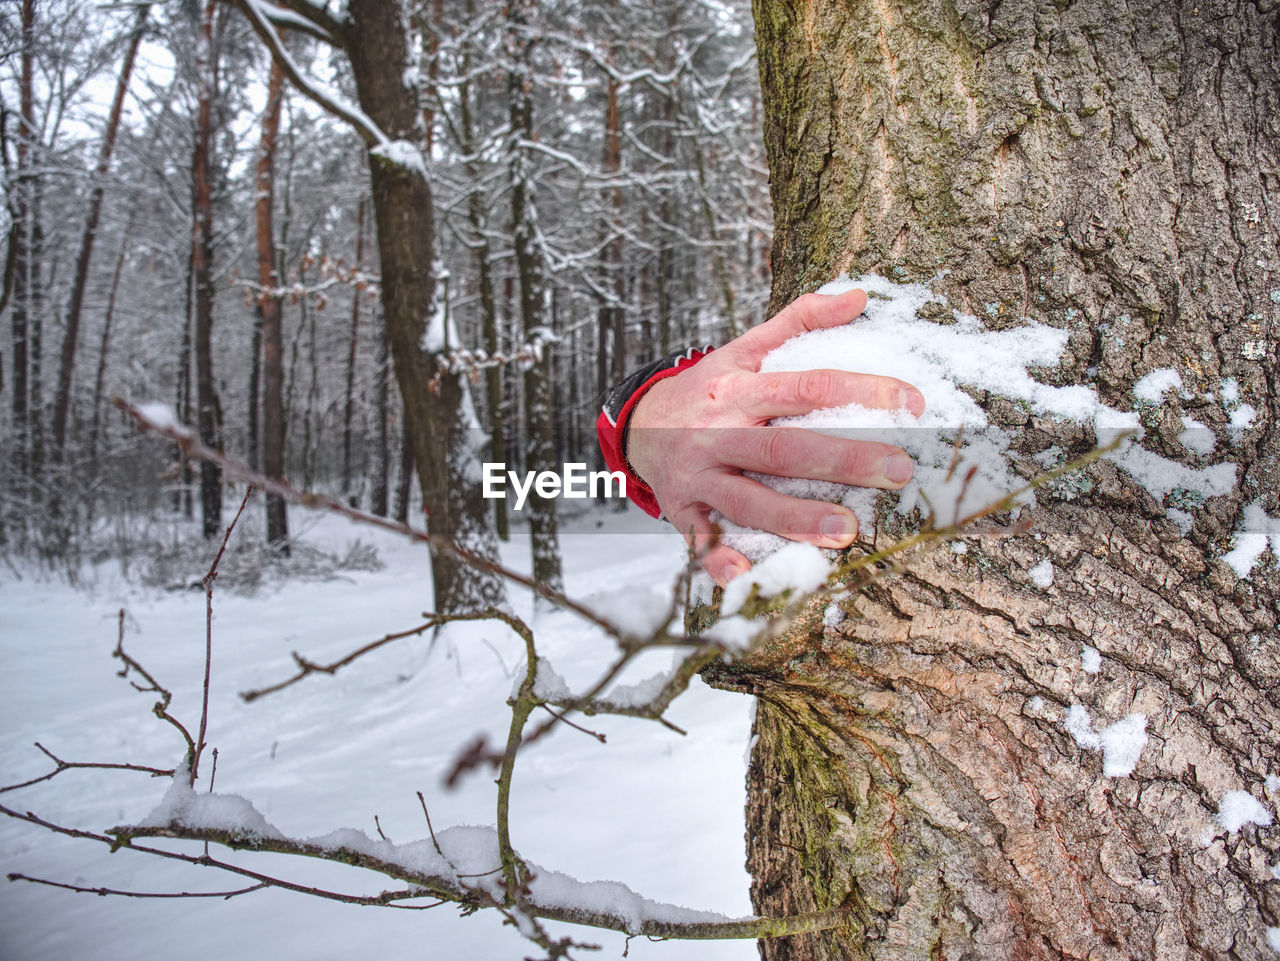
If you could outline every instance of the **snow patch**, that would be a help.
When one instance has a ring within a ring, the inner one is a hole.
[[[1149,372],[1133,385],[1133,393],[1138,400],[1151,404],[1160,404],[1165,393],[1172,390],[1182,394],[1183,385],[1180,375],[1174,370],[1170,368],[1162,368]]]
[[[918,386],[929,406],[917,421],[905,410],[870,410],[854,405],[774,421],[847,437],[871,437],[899,445],[915,460],[915,477],[896,495],[895,512],[933,514],[935,523],[946,524],[997,501],[1024,483],[1009,467],[1012,433],[991,428],[985,413],[970,397],[974,389],[1003,396],[1037,414],[1092,426],[1099,444],[1106,445],[1126,431],[1135,436],[1107,456],[1160,500],[1177,487],[1206,498],[1233,490],[1238,468],[1229,462],[1196,469],[1138,447],[1142,432],[1137,413],[1104,405],[1093,386],[1052,386],[1033,379],[1032,369],[1058,365],[1068,338],[1064,330],[1033,323],[1002,331],[987,330],[976,317],[952,309],[950,322],[940,323],[920,317],[923,307],[946,303],[924,284],[897,284],[873,274],[854,279],[844,275],[819,290],[831,296],[860,286],[871,298],[862,316],[844,327],[812,331],[788,340],[763,358],[761,372],[841,369],[901,378]],[[842,503],[856,514],[864,529],[872,529],[877,492],[838,484],[749,474],[754,479],[791,496]],[[726,543],[755,561],[788,544],[784,538],[743,528],[717,515]],[[1150,372],[1134,386],[1138,401],[1158,402],[1169,389],[1185,392],[1178,372],[1168,368]],[[1202,454],[1211,451],[1212,432],[1187,425],[1184,442]],[[1033,507],[1036,497],[1026,492],[1016,503]]]
[[[401,139],[382,143],[370,149],[370,153],[392,164],[400,166],[427,180],[427,168],[426,161],[420,149],[411,142]]]
[[[703,632],[702,637],[719,644],[730,650],[742,650],[748,647],[757,634],[764,630],[766,625],[759,621],[750,620],[739,615],[723,617],[708,630]]]
[[[729,583],[724,592],[721,607],[722,615],[735,615],[746,601],[753,587],[759,587],[759,597],[772,597],[788,590],[792,591],[792,598],[812,591],[823,585],[831,571],[831,563],[818,547],[808,544],[791,542]]]
[[[1147,719],[1143,714],[1132,714],[1097,733],[1085,708],[1077,704],[1069,709],[1063,723],[1064,728],[1073,738],[1080,748],[1088,750],[1101,750],[1103,754],[1103,774],[1107,777],[1129,776],[1135,768],[1148,738],[1146,733]]]
[[[1029,575],[1033,583],[1040,588],[1046,590],[1053,584],[1054,578],[1054,569],[1052,563],[1049,558],[1045,558],[1029,570]]]
[[[1216,447],[1216,441],[1211,430],[1203,423],[1189,416],[1184,415],[1181,420],[1185,429],[1179,435],[1178,439],[1180,444],[1186,448],[1202,455],[1210,455]]]
[[[1243,790],[1234,790],[1226,793],[1221,800],[1214,820],[1230,833],[1235,833],[1247,824],[1255,823],[1262,827],[1269,826],[1272,822],[1272,815],[1261,803],[1248,792]]]
[[[1082,668],[1086,673],[1093,674],[1099,673],[1101,666],[1101,654],[1094,648],[1085,644],[1083,648],[1081,656],[1081,664]]]
[[[1259,501],[1244,507],[1240,526],[1236,529],[1233,549],[1221,557],[1230,566],[1240,578],[1248,578],[1263,552],[1270,546],[1273,553],[1280,555],[1280,519],[1273,518],[1266,514]]]
[[[192,436],[192,432],[181,424],[171,406],[160,402],[150,402],[137,405],[136,409],[139,415],[152,427],[156,429],[175,431],[185,436]]]
[[[192,829],[225,831],[238,837],[282,839],[284,835],[266,820],[250,801],[240,795],[228,794],[198,793],[188,784],[189,770],[184,760],[176,769],[171,783],[161,801],[138,825],[144,827],[163,827],[174,823]]]

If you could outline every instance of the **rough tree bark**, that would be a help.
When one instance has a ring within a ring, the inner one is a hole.
[[[761,943],[768,959],[893,958],[1257,958],[1271,956],[1266,929],[1280,924],[1279,828],[1252,825],[1230,834],[1213,820],[1224,793],[1244,789],[1274,812],[1280,771],[1280,576],[1268,560],[1243,581],[1219,558],[1246,503],[1278,516],[1277,217],[1280,93],[1277,3],[1222,0],[1040,2],[755,0],[775,221],[773,309],[844,270],[935,282],[952,303],[999,327],[1034,320],[1069,330],[1069,356],[1045,378],[1093,385],[1110,405],[1133,409],[1132,384],[1152,368],[1176,368],[1190,394],[1144,414],[1148,448],[1191,462],[1175,440],[1185,412],[1214,428],[1219,458],[1239,464],[1237,490],[1194,506],[1194,527],[1185,537],[1154,498],[1107,461],[1089,469],[1092,492],[1068,501],[1041,495],[1031,533],[913,557],[907,572],[855,597],[839,625],[789,639],[717,680],[760,698],[748,791],[749,861],[757,910],[771,915],[849,903],[849,923],[823,934]],[[1144,712],[1150,738],[1131,777],[1103,777],[1098,753],[1080,750],[1062,723],[1074,703],[1102,724]],[[986,398],[990,416],[1038,450],[1053,442],[1087,450],[1091,436]],[[1220,390],[1229,377],[1258,415],[1233,444]],[[1056,572],[1050,588],[1035,587],[1027,570],[1048,557]],[[1083,644],[1102,653],[1099,673],[1081,671]]]

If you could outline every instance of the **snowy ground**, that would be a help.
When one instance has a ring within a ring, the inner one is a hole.
[[[293,516],[308,542],[339,554],[356,538],[375,543],[383,570],[264,588],[252,597],[224,590],[215,596],[215,656],[208,742],[219,749],[216,791],[246,795],[276,827],[293,836],[315,836],[343,826],[374,832],[374,814],[394,842],[427,836],[415,790],[427,796],[434,826],[493,823],[493,784],[486,774],[473,775],[453,792],[440,779],[459,747],[480,731],[505,739],[505,706],[521,650],[503,628],[468,626],[430,646],[426,639],[407,640],[363,659],[334,678],[318,677],[248,705],[235,693],[291,674],[290,650],[319,661],[334,659],[370,640],[413,625],[430,601],[423,551],[333,517]],[[607,745],[566,728],[521,754],[514,785],[513,842],[527,859],[585,880],[616,879],[652,899],[739,916],[750,913],[743,859],[743,757],[748,738],[749,701],[696,684],[668,713],[687,738],[651,722],[592,718],[586,723],[609,736]],[[51,765],[31,745],[36,740],[67,760],[127,761],[170,768],[182,755],[179,737],[149,712],[155,696],[138,694],[115,674],[116,611],[127,610],[126,649],[175,693],[171,711],[196,730],[204,639],[204,594],[139,588],[106,567],[90,574],[87,592],[26,572],[21,580],[0,567],[0,785],[43,775]],[[279,961],[353,955],[385,959],[519,959],[537,952],[490,912],[462,919],[450,905],[423,912],[354,907],[275,890],[222,899],[152,901],[94,897],[16,882],[0,884],[0,959],[268,958]],[[243,886],[236,879],[50,834],[5,817],[0,820],[0,866],[4,871],[135,891],[226,890]],[[579,597],[629,584],[643,589],[635,604],[656,604],[684,558],[675,532],[625,515],[592,513],[562,531],[568,591]],[[51,782],[0,795],[0,804],[94,831],[144,817],[161,799],[168,782],[132,772],[68,771]],[[540,648],[570,681],[584,681],[612,652],[604,641],[561,613],[536,618]],[[336,865],[296,863],[276,855],[229,855],[231,859],[299,881],[355,893],[375,893],[395,883]],[[754,942],[654,943],[639,938],[630,943],[630,958],[746,959],[756,957]],[[562,929],[604,947],[583,957],[619,957],[626,939],[608,932]],[[503,547],[507,562],[527,566],[527,540]],[[669,666],[670,655],[655,656],[631,681]]]

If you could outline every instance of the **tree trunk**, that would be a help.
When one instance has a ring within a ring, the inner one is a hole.
[[[910,557],[907,571],[855,596],[840,624],[790,638],[746,664],[720,669],[716,682],[760,697],[748,790],[748,854],[757,911],[772,915],[848,903],[849,923],[829,932],[760,943],[765,959],[1263,958],[1280,922],[1279,829],[1252,825],[1231,833],[1214,819],[1226,792],[1245,791],[1271,811],[1280,800],[1280,577],[1270,561],[1242,580],[1220,559],[1246,503],[1280,515],[1276,384],[1277,220],[1280,96],[1277,4],[1204,0],[1174,3],[888,0],[875,3],[757,1],[755,8],[775,217],[773,309],[843,271],[934,281],[952,304],[1002,328],[1030,319],[1069,330],[1069,356],[1049,375],[1059,384],[1091,382],[1107,404],[1132,410],[1133,383],[1154,368],[1175,368],[1190,395],[1144,417],[1148,444],[1173,457],[1183,411],[1212,426],[1227,449],[1223,383],[1232,378],[1257,416],[1224,455],[1239,466],[1237,490],[1195,506],[1189,535],[1165,517],[1167,507],[1106,460],[1089,469],[1093,491],[1070,500],[1041,495],[1031,533]],[[1077,704],[1101,725],[1141,712],[1149,739],[1131,776],[1104,776],[1098,752],[1079,749],[1063,721]],[[1030,444],[1063,427],[987,402],[989,417]],[[1027,571],[1047,558],[1056,572],[1049,588],[1035,586]],[[1084,644],[1102,654],[1096,674],[1082,669]]]
[[[184,425],[190,425],[192,418],[191,387],[193,359],[194,301],[194,266],[195,254],[193,245],[188,254],[184,293],[184,324],[177,366],[175,405],[179,422]],[[174,493],[174,510],[179,511],[188,519],[193,518],[193,500],[192,496],[193,474],[192,462],[180,448],[175,447],[175,466],[179,481]]]
[[[357,355],[361,297],[363,292],[353,284],[352,309],[348,343],[343,426],[342,484],[343,494],[353,507],[359,499],[352,491],[352,428],[355,404],[355,374]],[[362,195],[357,204],[356,254],[354,270],[358,273],[363,269],[364,251],[365,201]]]
[[[378,323],[378,349],[375,372],[376,417],[375,430],[375,448],[372,460],[373,474],[371,492],[370,512],[381,517],[388,516],[390,465],[389,429],[390,420],[389,387],[389,357],[385,325]]]
[[[369,162],[382,282],[382,302],[397,380],[405,403],[406,422],[431,532],[479,553],[494,553],[496,544],[463,430],[466,418],[474,419],[465,382],[447,369],[435,345],[423,343],[435,301],[434,253],[435,241],[431,191],[424,174],[370,153]],[[406,24],[400,4],[378,0],[352,0],[348,5],[348,51],[359,99],[364,112],[392,138],[414,142],[420,116],[415,91],[405,87],[403,80],[407,65]],[[436,610],[451,611],[484,606],[502,598],[500,582],[465,565],[448,552],[435,551],[432,566]]]
[[[482,179],[483,168],[470,159],[464,165],[469,181],[467,213],[471,234],[470,245],[475,253],[477,283],[481,306],[484,349],[491,360],[502,351],[492,266],[492,256],[487,233],[487,214]],[[501,459],[506,430],[503,400],[503,365],[494,362],[484,370],[490,461]],[[476,153],[472,85],[473,41],[468,37],[463,43],[461,80],[458,90],[458,116],[462,151],[469,159]],[[493,515],[497,537],[504,542],[509,540],[509,525],[505,498],[494,498]],[[475,16],[475,0],[467,0],[466,12],[468,21]]]
[[[514,250],[520,286],[521,340],[527,344],[541,340],[546,346],[536,361],[527,367],[524,376],[527,471],[554,471],[553,397],[550,380],[551,346],[548,335],[547,296],[544,260],[537,236],[534,186],[527,148],[520,142],[533,140],[532,103],[532,40],[527,31],[532,0],[514,0],[508,7],[512,32],[510,43],[513,66],[508,78],[512,139],[510,163]],[[535,489],[528,497],[533,577],[542,585],[558,590],[563,586],[555,498],[541,496]]]
[[[402,408],[401,417],[401,435],[398,462],[399,466],[393,511],[395,520],[402,524],[408,523],[414,470],[413,447],[407,425],[407,419]]]
[[[129,250],[138,209],[136,203],[131,206],[129,216],[121,237],[120,247],[113,273],[105,309],[94,384],[92,415],[89,437],[89,477],[98,477],[98,458],[104,389],[115,309],[121,279]]]
[[[137,7],[132,33],[121,68],[107,126],[103,136],[80,247],[76,263],[61,351],[52,422],[54,456],[60,458],[65,445],[74,363],[79,334],[82,305],[105,192],[105,186],[134,64],[149,12],[149,6],[144,4]]]
[[[38,228],[35,222],[35,177],[32,150],[36,128],[34,114],[34,46],[35,0],[23,0],[20,90],[20,117],[17,129],[17,174],[14,193],[16,197],[12,249],[13,269],[12,304],[10,313],[12,354],[11,403],[14,448],[6,460],[20,476],[27,472],[29,463],[30,386],[29,382],[31,309],[34,280],[33,276],[34,250]]]
[[[213,22],[217,5],[216,0],[207,0],[202,15],[197,43],[197,117],[192,166],[193,237],[192,241],[195,308],[194,350],[196,367],[197,425],[201,442],[215,450],[221,447],[220,427],[212,369],[213,275],[213,217],[211,155],[213,135],[212,99],[216,94],[216,55],[213,38]],[[221,468],[209,461],[200,464],[202,536],[211,539],[221,534]]]
[[[286,426],[284,411],[283,317],[282,298],[278,291],[283,284],[278,270],[273,228],[275,160],[284,90],[284,73],[279,63],[273,60],[269,76],[267,102],[263,117],[257,162],[255,212],[259,293],[257,311],[261,323],[263,382],[262,415],[263,433],[262,458],[264,474],[273,479],[283,480],[285,473]],[[283,498],[268,494],[266,500],[267,542],[285,557],[289,555],[287,506]]]

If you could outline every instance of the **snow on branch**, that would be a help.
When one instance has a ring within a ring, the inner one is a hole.
[[[252,27],[280,64],[291,83],[302,93],[327,112],[347,122],[370,147],[385,147],[393,143],[381,128],[357,106],[346,102],[339,96],[323,89],[305,76],[286,48],[262,0],[231,0],[249,20]]]
[[[343,47],[342,34],[344,25],[331,14],[315,4],[302,0],[282,0],[278,3],[267,0],[256,0],[263,14],[277,27],[293,30],[323,41],[335,47]]]

